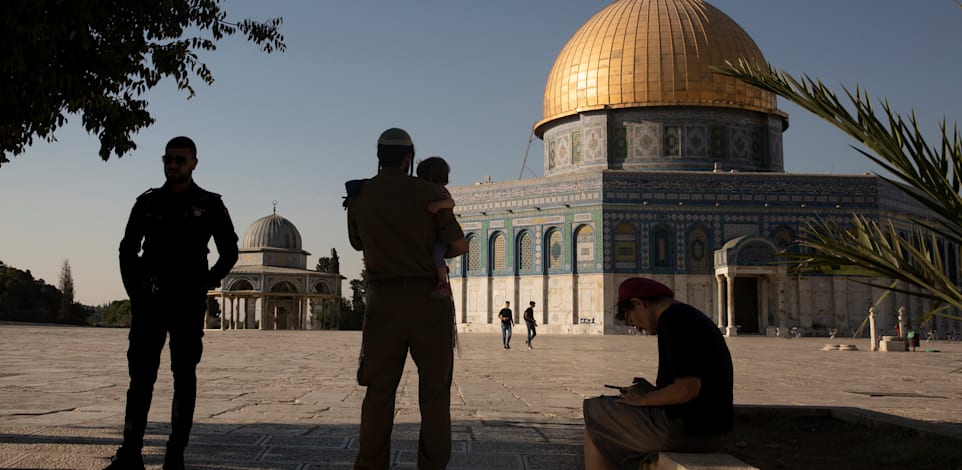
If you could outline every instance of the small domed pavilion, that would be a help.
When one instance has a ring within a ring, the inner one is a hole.
[[[341,274],[314,271],[306,269],[309,252],[303,250],[301,236],[295,225],[287,219],[277,214],[275,205],[274,212],[270,215],[257,220],[251,225],[242,239],[238,262],[222,283],[223,290],[217,293],[221,306],[221,329],[255,329],[270,330],[293,329],[328,329],[337,327],[337,319],[323,317],[325,299],[336,301],[341,298]]]

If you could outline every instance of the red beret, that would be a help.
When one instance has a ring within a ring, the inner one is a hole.
[[[665,285],[651,279],[638,277],[640,278],[631,278],[624,281],[620,284],[618,291],[618,303],[634,297],[643,300],[647,299],[668,298],[673,298],[674,296],[672,289]]]

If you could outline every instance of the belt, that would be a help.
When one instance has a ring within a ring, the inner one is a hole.
[[[376,288],[412,288],[429,287],[436,283],[436,278],[432,277],[399,277],[397,278],[389,278],[373,280],[369,280],[369,286]]]

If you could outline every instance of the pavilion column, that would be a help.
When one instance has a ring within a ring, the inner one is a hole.
[[[258,322],[258,330],[264,330],[265,328],[266,310],[265,297],[258,297],[255,301],[255,318]]]
[[[786,325],[786,311],[785,288],[785,274],[779,271],[776,278],[777,292],[776,291],[777,299],[777,309],[778,332],[782,332],[785,331]]]
[[[730,270],[727,276],[727,316],[728,320],[726,328],[726,336],[737,336],[737,329],[735,325],[734,314],[735,310],[734,299],[734,274]]]
[[[716,325],[720,328],[725,326],[724,320],[725,302],[725,292],[724,275],[716,275],[715,280],[717,293],[716,294]]]
[[[310,300],[308,297],[304,297],[302,301],[304,308],[304,321],[303,325],[304,325],[302,329],[310,329],[311,325],[311,315],[312,313],[310,307]]]

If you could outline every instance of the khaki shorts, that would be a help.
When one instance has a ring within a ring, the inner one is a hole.
[[[636,469],[645,460],[652,460],[657,452],[664,451],[691,452],[709,452],[717,450],[721,443],[722,435],[693,435],[684,433],[684,422],[679,418],[670,417],[663,407],[632,406],[618,403],[618,397],[610,396],[602,396],[584,400],[583,408],[586,430],[592,441],[606,459],[618,469],[627,468]]]

